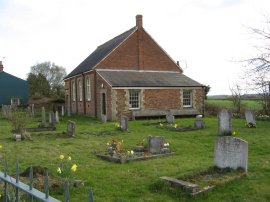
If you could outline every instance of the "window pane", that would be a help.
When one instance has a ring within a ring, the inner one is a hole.
[[[130,108],[137,109],[139,108],[139,91],[130,91],[129,94],[129,104]]]
[[[183,106],[186,107],[191,107],[192,106],[191,99],[191,91],[183,91]]]
[[[75,82],[72,82],[72,91],[73,101],[76,101],[76,91]]]

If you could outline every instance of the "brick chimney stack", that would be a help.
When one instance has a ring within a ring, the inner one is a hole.
[[[136,15],[136,27],[137,25],[138,29],[141,29],[143,26],[142,17],[144,16],[140,15]]]
[[[3,72],[3,69],[4,67],[1,60],[0,63],[0,72]]]

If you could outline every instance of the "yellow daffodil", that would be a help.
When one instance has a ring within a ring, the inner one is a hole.
[[[160,123],[160,126],[163,127],[163,125],[164,124]]]
[[[2,149],[2,145],[0,145],[0,149]]]
[[[234,131],[233,134],[234,137],[236,135],[236,131]]]
[[[71,161],[71,157],[69,155],[68,160]]]
[[[177,124],[176,125],[175,123],[174,128],[177,128]]]
[[[71,168],[71,171],[76,172],[77,168],[77,165],[75,164],[73,164]]]
[[[127,152],[128,156],[130,153],[129,149]]]
[[[122,140],[122,144],[124,142],[123,138]]]
[[[57,173],[61,174],[62,172],[60,167],[57,168]]]
[[[64,155],[61,154],[59,157],[62,161],[64,159]]]

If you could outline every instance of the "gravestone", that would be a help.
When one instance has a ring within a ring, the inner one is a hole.
[[[160,136],[149,136],[148,139],[149,152],[153,154],[158,154],[162,153],[162,150],[164,146],[164,137]]]
[[[205,124],[204,120],[200,119],[196,119],[195,121],[194,119],[194,128],[197,129],[201,129],[205,128]]]
[[[64,113],[64,106],[62,104],[61,109],[61,116],[62,116],[66,115]]]
[[[218,167],[219,168],[229,168],[236,169],[241,168],[245,170],[247,173],[248,157],[248,143],[245,141],[241,139],[235,137],[229,136],[223,136],[225,137],[220,137],[216,140],[215,144],[214,159],[214,165]]]
[[[55,122],[58,123],[59,123],[59,114],[57,110],[55,113]]]
[[[41,126],[44,127],[46,126],[46,116],[45,109],[46,108],[42,107],[42,119]]]
[[[167,123],[172,124],[174,123],[174,116],[172,114],[168,114],[167,116],[166,114],[166,119]]]
[[[245,112],[245,116],[247,124],[250,124],[255,127],[256,126],[256,122],[254,114],[251,110],[246,110]]]
[[[31,105],[31,110],[32,116],[35,116],[35,113],[34,104]]]
[[[127,131],[128,129],[128,117],[126,116],[121,116],[120,119],[120,127],[122,131]]]
[[[231,118],[232,116],[230,112],[226,109],[223,109],[219,112],[218,117],[218,134],[221,135],[231,135],[232,133],[232,123]]]
[[[53,126],[56,124],[56,117],[54,112],[52,110],[49,114],[49,123],[52,127]]]
[[[75,122],[69,120],[67,124],[67,132],[66,132],[68,136],[70,136],[74,137],[75,135],[75,124],[76,126]]]
[[[69,104],[67,106],[67,114],[69,118],[71,115],[71,108]]]

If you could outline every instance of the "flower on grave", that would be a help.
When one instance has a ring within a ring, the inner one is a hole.
[[[160,123],[160,127],[163,127],[163,125],[164,124]]]
[[[120,124],[119,123],[115,123],[115,127],[118,128],[120,128]]]
[[[78,166],[75,164],[73,164],[71,168],[71,171],[76,172]]]
[[[233,131],[232,135],[235,136],[236,136],[237,132],[236,134],[236,131]]]
[[[169,147],[169,143],[164,143],[164,147]]]
[[[60,167],[57,168],[57,173],[61,174],[62,172]]]
[[[174,128],[177,128],[178,125],[176,124],[175,123]]]
[[[127,152],[128,156],[130,153],[129,149]]]
[[[71,174],[76,171],[78,166],[76,165],[78,164],[72,163],[72,157],[67,155],[65,159],[65,157],[62,153],[59,157],[60,161],[59,165],[56,170],[57,174],[62,177],[69,179],[71,179],[73,175]]]
[[[0,149],[4,148],[2,147],[4,146],[0,145]]]

